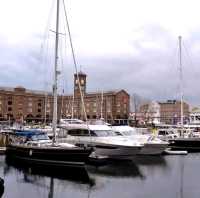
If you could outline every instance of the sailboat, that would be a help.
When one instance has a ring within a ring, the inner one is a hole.
[[[84,165],[92,151],[92,148],[81,148],[76,146],[72,144],[64,143],[57,143],[56,139],[57,119],[57,85],[58,73],[59,73],[57,68],[58,64],[58,57],[59,27],[59,16],[60,0],[57,0],[56,28],[55,35],[56,33],[55,44],[55,51],[54,74],[53,97],[54,98],[53,113],[53,140],[48,139],[47,135],[43,131],[29,130],[22,130],[14,131],[11,136],[12,141],[8,145],[6,151],[7,158],[11,158],[15,160],[24,161],[33,164],[46,165],[53,166],[58,167],[56,166],[73,167],[80,167],[84,166]]]
[[[169,140],[169,147],[174,150],[182,150],[190,152],[196,152],[200,151],[200,138],[198,137],[194,137],[192,132],[191,130],[190,133],[186,133],[183,131],[187,131],[184,128],[183,103],[183,98],[182,81],[183,77],[182,76],[182,53],[181,55],[182,49],[181,45],[182,39],[182,38],[183,37],[179,36],[179,53],[180,75],[181,94],[181,122],[180,137],[179,137],[172,139]]]

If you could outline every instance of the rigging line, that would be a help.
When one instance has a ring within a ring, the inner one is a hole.
[[[188,50],[186,46],[185,42],[182,42],[183,48],[184,48],[189,61],[191,65],[191,67],[195,68],[194,67],[194,65],[192,59]]]
[[[70,44],[72,53],[73,61],[75,68],[78,82],[78,86],[80,91],[81,99],[81,101],[83,105],[83,109],[86,122],[87,122],[87,116],[84,102],[83,98],[83,94],[81,90],[80,80],[78,75],[77,62],[75,56],[74,48],[73,45],[72,40],[71,33],[69,25],[67,13],[65,4],[64,0],[63,1],[64,13],[65,15],[67,28],[69,37]]]
[[[41,45],[40,50],[40,54],[44,54],[42,53],[45,51],[45,47],[46,41],[48,45],[48,42],[47,42],[49,39],[49,33],[48,28],[49,28],[52,15],[52,11],[54,7],[54,2],[56,1],[52,0],[51,7],[49,12],[46,26],[44,30],[43,36],[43,40],[44,39],[42,44]],[[43,65],[45,62],[45,57],[43,61],[43,58],[42,61],[41,61]],[[44,69],[44,73],[46,73],[45,71]]]
[[[61,118],[63,114],[64,101],[65,85],[64,70],[64,58],[63,58],[65,53],[63,49],[63,48],[66,49],[66,48],[62,46],[62,42],[60,42],[60,49],[61,57],[60,55],[61,59],[61,69],[62,73],[61,88],[62,88],[61,93],[62,91],[61,96]],[[64,38],[66,42],[66,32],[64,29],[65,33],[64,31]],[[66,115],[66,112],[65,113]]]
[[[52,16],[52,11],[54,7],[54,2],[56,1],[52,0],[51,5],[51,7],[48,15],[46,27],[45,27],[43,35],[43,42],[41,44],[40,49],[41,61],[40,63],[43,68],[44,82],[44,88],[45,92],[44,99],[44,103],[45,107],[44,112],[44,124],[46,124],[46,117],[47,105],[46,107],[47,103],[47,96],[48,98],[47,93],[48,85],[47,83],[45,74],[47,74],[46,69],[47,69],[46,65],[47,67],[47,59],[49,51],[49,41],[48,43],[49,37],[49,33],[48,29],[50,25],[50,21]]]
[[[175,64],[174,62],[170,63],[171,68],[175,71],[179,72],[179,68],[177,66],[178,59],[177,61],[178,53],[178,48],[179,50],[178,45],[176,45],[176,47],[174,51],[176,52],[172,54],[170,59],[172,59],[174,56]],[[178,83],[177,83],[174,88],[175,88],[174,92],[173,96],[174,94],[174,98],[179,98],[179,94],[176,93],[179,93],[180,88],[180,84]],[[173,69],[176,68],[175,70]]]
[[[85,118],[87,129],[89,133],[90,137],[91,138],[92,138],[87,119],[87,115],[84,101],[83,96],[83,94],[81,88],[80,81],[78,73],[77,65],[77,61],[76,61],[74,49],[72,41],[71,33],[68,20],[67,13],[65,5],[65,1],[63,0],[64,14],[65,14],[66,22],[69,38],[71,49],[73,60],[76,72],[77,79],[78,81],[78,85],[80,93],[82,105]],[[74,99],[74,94],[73,97]],[[82,112],[82,109],[81,110]]]

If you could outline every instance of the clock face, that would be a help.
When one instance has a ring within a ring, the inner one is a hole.
[[[81,85],[84,85],[84,81],[85,80],[81,79]]]

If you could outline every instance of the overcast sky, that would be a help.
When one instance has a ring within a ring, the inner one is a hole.
[[[82,71],[88,74],[87,83],[87,91],[93,91],[119,89],[126,89],[131,96],[134,92],[141,96],[153,100],[180,99],[178,49],[178,36],[181,35],[183,39],[183,87],[185,100],[194,105],[200,105],[200,99],[199,79],[200,73],[200,14],[199,9],[200,5],[199,1],[189,0],[94,0],[68,0],[66,3],[69,19],[74,47],[78,65],[82,65]],[[49,30],[55,30],[55,0],[20,0],[16,1],[10,0],[0,0],[0,52],[1,56],[0,61],[0,86],[10,86],[14,87],[20,85],[30,89],[43,90],[47,88],[50,89],[52,82],[53,59],[52,42],[55,34]],[[60,60],[59,68],[64,70],[60,78],[61,79],[65,76],[65,80],[61,80],[59,84],[65,87],[65,92],[68,93],[72,91],[72,81],[74,69],[69,44],[68,36],[61,35],[62,39],[62,51],[60,54],[66,54]],[[66,28],[61,28],[60,32],[65,33]],[[61,25],[65,24],[62,19]],[[48,56],[52,57],[48,61]]]

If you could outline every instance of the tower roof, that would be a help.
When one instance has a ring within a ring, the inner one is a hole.
[[[78,74],[80,76],[88,76],[86,74],[81,71],[79,71]],[[74,76],[78,75],[76,74],[75,72]]]

